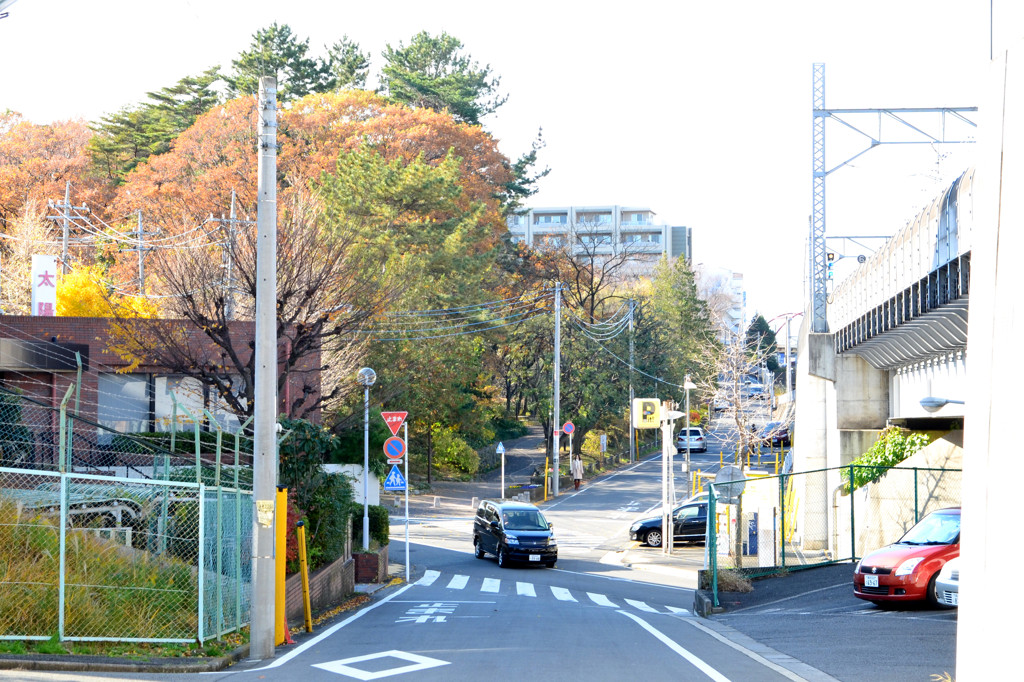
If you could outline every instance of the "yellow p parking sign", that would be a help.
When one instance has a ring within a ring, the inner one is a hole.
[[[632,422],[633,428],[640,429],[660,428],[660,404],[658,400],[654,399],[634,399],[632,406]]]

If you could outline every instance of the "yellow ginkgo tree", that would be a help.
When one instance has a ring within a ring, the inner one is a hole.
[[[159,316],[159,308],[153,300],[142,297],[123,295],[116,292],[107,284],[103,267],[99,265],[77,267],[59,278],[57,286],[57,316],[83,317],[155,318]]]

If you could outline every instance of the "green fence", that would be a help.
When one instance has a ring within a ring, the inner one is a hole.
[[[216,434],[213,450],[205,450],[197,436],[194,456],[187,457],[160,450],[151,443],[120,434],[114,438],[102,432],[103,427],[68,415],[65,406],[55,409],[10,393],[0,395],[0,595],[0,639],[37,639],[183,642],[209,639],[248,624],[250,614],[253,505],[247,468],[238,463],[237,439]]]
[[[843,467],[780,475],[749,478],[740,483],[710,484],[708,527],[708,562],[715,602],[717,606],[717,572],[723,569],[739,569],[749,578],[833,563],[858,560],[867,552],[895,541],[921,518],[935,509],[959,505],[961,497],[961,470],[900,467],[885,469],[850,465]]]

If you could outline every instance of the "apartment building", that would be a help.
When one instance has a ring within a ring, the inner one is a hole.
[[[691,228],[680,226],[670,226],[657,221],[655,212],[648,207],[606,206],[575,206],[526,209],[508,218],[508,226],[513,239],[528,244],[537,249],[571,247],[576,253],[584,252],[610,256],[628,254],[631,267],[635,274],[649,276],[661,255],[692,259],[692,239]]]

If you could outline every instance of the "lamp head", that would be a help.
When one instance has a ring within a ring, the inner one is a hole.
[[[949,404],[964,404],[964,401],[941,398],[930,396],[920,399],[920,404],[927,412],[932,413],[936,412],[946,405]]]

